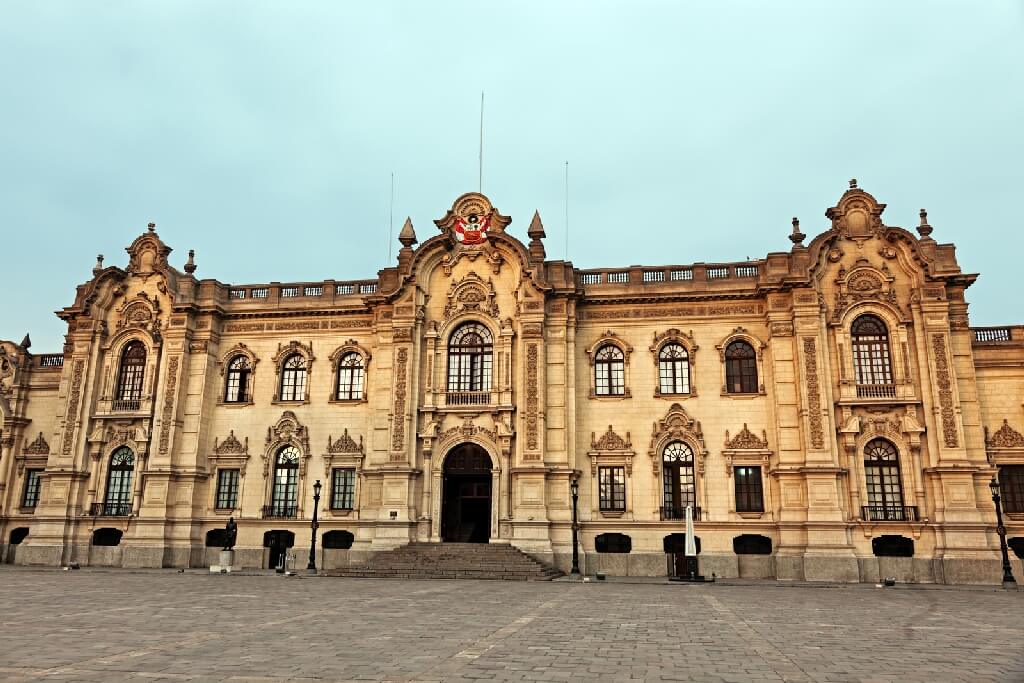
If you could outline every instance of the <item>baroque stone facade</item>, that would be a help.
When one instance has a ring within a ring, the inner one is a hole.
[[[740,263],[582,269],[545,256],[543,223],[535,213],[522,242],[487,197],[474,192],[459,197],[421,245],[410,220],[402,227],[397,264],[366,280],[232,285],[197,277],[192,253],[181,272],[167,262],[171,251],[152,226],[129,246],[127,267],[98,265],[61,316],[68,328],[63,354],[33,354],[26,343],[0,342],[0,528],[4,560],[43,565],[202,566],[209,564],[228,516],[238,520],[238,563],[267,568],[308,547],[314,481],[324,484],[319,510],[320,566],[340,566],[412,541],[509,543],[567,569],[571,550],[571,480],[580,480],[579,518],[585,571],[666,575],[687,506],[694,510],[703,574],[806,580],[873,581],[884,575],[922,582],[999,582],[998,544],[988,482],[1003,467],[1023,466],[1024,372],[1024,327],[970,329],[964,293],[977,276],[960,271],[952,245],[935,242],[923,211],[917,234],[881,222],[884,206],[852,182],[808,246],[794,219],[791,249]],[[1024,515],[1008,511],[1009,536],[1024,537]]]

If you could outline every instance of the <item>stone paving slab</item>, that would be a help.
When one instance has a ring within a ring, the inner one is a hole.
[[[0,681],[222,681],[264,683],[283,681],[709,681],[725,683],[748,681],[965,681],[1024,682],[1024,592],[797,587],[766,585],[668,585],[652,583],[538,583],[479,581],[420,581],[170,573],[19,571],[1,568],[0,579]]]

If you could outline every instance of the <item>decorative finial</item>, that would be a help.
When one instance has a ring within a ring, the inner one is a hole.
[[[98,254],[96,263],[92,271],[94,276],[98,275],[103,269],[103,263],[104,257],[102,254]]]
[[[398,237],[398,239],[404,248],[409,248],[414,244],[418,242],[410,217],[407,217]]]
[[[194,273],[196,269],[196,266],[194,262],[194,250],[190,249],[188,252],[188,259],[184,267],[184,271],[190,275]]]
[[[850,189],[856,189],[858,188],[857,179],[854,178],[850,179],[849,184]]]
[[[927,211],[922,208],[919,213],[920,223],[917,230],[923,239],[929,237],[933,230],[932,226],[929,225],[927,221]]]
[[[540,239],[546,237],[543,225],[538,211],[536,209],[527,232],[528,236],[532,239]]]
[[[796,246],[803,246],[802,243],[806,236],[805,234],[800,231],[800,225],[798,217],[792,217],[792,232],[789,238]]]
[[[148,230],[150,233],[154,233],[156,225],[155,222],[151,222],[149,223],[148,224]]]
[[[29,333],[26,333],[20,345],[26,352],[30,348],[32,343],[30,337]]]

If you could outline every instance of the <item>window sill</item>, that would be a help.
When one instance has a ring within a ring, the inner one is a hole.
[[[271,401],[271,405],[300,405],[309,404],[310,402],[308,398],[300,400],[287,400],[275,399]]]
[[[608,518],[620,518],[624,516],[626,512],[625,510],[600,510],[600,516]]]
[[[332,404],[349,405],[367,403],[368,399],[365,395],[361,398],[351,399],[340,399],[332,397],[327,401]]]
[[[765,396],[766,392],[737,393],[728,392],[721,392],[721,396],[725,398],[744,400],[752,399]]]
[[[1024,521],[1024,512],[1006,512],[1006,517],[1011,520],[1016,521]]]
[[[221,516],[230,516],[234,514],[239,508],[214,508],[214,514]]]
[[[255,405],[252,400],[244,401],[226,401],[221,398],[217,400],[217,405],[220,406],[232,408],[242,408]]]
[[[740,517],[746,519],[759,519],[764,516],[764,512],[747,512],[749,511],[739,512],[739,511],[735,513]]]
[[[338,509],[329,509],[330,514],[333,516],[345,517],[350,516],[353,511],[351,508],[342,508]]]
[[[686,393],[663,393],[656,390],[654,394],[654,398],[658,398],[675,401],[688,399],[697,397],[697,392],[692,390]]]
[[[34,514],[36,507],[34,506],[22,506],[18,508],[19,514]]]
[[[626,389],[623,394],[598,394],[591,388],[588,398],[593,400],[614,401],[628,399],[632,397],[629,389]]]

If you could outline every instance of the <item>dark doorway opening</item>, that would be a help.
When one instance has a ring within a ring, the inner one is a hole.
[[[490,536],[492,463],[486,451],[477,445],[468,443],[455,447],[446,457],[443,470],[443,490],[441,536],[444,542],[457,542],[487,543]]]
[[[286,530],[271,530],[264,533],[264,546],[270,549],[269,553],[268,568],[272,569],[285,566],[286,555],[289,549],[294,546],[294,533]]]

